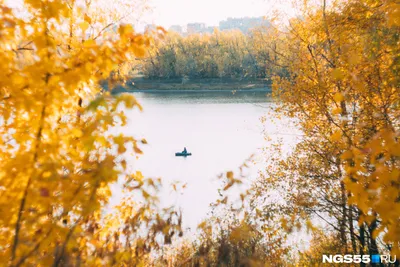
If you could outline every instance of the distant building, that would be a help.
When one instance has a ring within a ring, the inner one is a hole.
[[[169,29],[169,31],[173,31],[179,34],[183,34],[183,30],[182,26],[178,25],[172,25]]]
[[[242,18],[229,18],[226,20],[219,22],[219,26],[209,26],[207,27],[205,23],[189,23],[185,26],[176,25],[172,25],[168,30],[173,31],[181,35],[185,36],[189,34],[204,33],[213,33],[216,28],[222,31],[229,30],[239,30],[244,33],[248,33],[251,28],[262,26],[268,26],[271,24],[262,17],[246,17]],[[146,30],[149,29],[155,29],[155,25],[151,24],[146,26]]]
[[[205,28],[204,32],[209,33],[213,33],[216,28],[219,28],[214,26],[213,26],[209,26]]]
[[[205,23],[191,23],[187,24],[187,33],[190,34],[196,33],[200,33],[204,32],[204,31],[206,28]]]
[[[269,26],[270,24],[269,22],[262,17],[256,17],[258,18],[250,17],[247,17],[243,18],[228,18],[227,20],[221,21],[219,23],[219,28],[221,31],[228,30],[232,30],[237,29],[243,32],[244,33],[248,33],[250,29],[260,26]]]

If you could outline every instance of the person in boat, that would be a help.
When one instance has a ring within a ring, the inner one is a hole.
[[[185,146],[184,149],[182,152],[182,153],[187,154],[187,150]]]

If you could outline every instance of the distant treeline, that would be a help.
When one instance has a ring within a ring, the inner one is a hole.
[[[274,51],[278,41],[276,38],[270,39],[271,31],[268,27],[260,27],[253,30],[248,34],[244,34],[239,31],[216,31],[211,34],[193,34],[189,36],[183,37],[171,31],[163,40],[156,40],[153,47],[148,52],[148,56],[138,64],[135,64],[135,70],[150,79],[194,78],[237,78],[242,79],[265,78],[270,78],[272,72],[285,76],[286,71],[284,66],[280,66],[278,57]]]

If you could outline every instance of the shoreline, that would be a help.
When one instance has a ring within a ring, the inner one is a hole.
[[[263,80],[248,80],[226,79],[195,79],[184,82],[176,79],[166,80],[153,80],[140,78],[142,79],[130,79],[125,86],[118,86],[112,91],[115,93],[129,92],[158,93],[171,92],[169,93],[186,92],[186,93],[193,92],[267,92],[272,92],[271,84],[266,82]]]
[[[117,90],[113,90],[113,92],[118,93],[191,93],[189,92],[196,93],[219,93],[223,92],[236,93],[244,93],[242,92],[253,93],[260,92],[271,93],[272,91],[271,89],[267,88],[242,89],[177,89],[173,88],[169,89],[124,89],[122,88]]]

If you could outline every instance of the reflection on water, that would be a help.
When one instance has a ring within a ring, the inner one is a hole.
[[[157,90],[159,91],[151,93],[146,92],[134,93],[137,98],[142,99],[152,100],[156,102],[167,104],[179,104],[186,103],[200,104],[202,103],[207,104],[218,103],[216,104],[233,103],[261,103],[270,101],[270,98],[268,98],[268,92],[264,91],[219,91],[185,91],[181,92],[177,91],[162,92],[162,90]]]
[[[265,96],[266,92],[238,92],[234,94],[227,92],[188,92],[178,93],[165,92],[161,93],[133,93],[145,109],[141,113],[136,110],[126,110],[129,120],[127,125],[115,130],[126,135],[132,135],[138,138],[146,138],[149,144],[142,147],[145,154],[137,160],[133,158],[127,159],[134,170],[141,170],[146,177],[162,177],[165,185],[177,181],[187,185],[183,193],[176,194],[171,187],[166,186],[162,193],[162,205],[177,205],[182,207],[185,226],[194,227],[210,212],[209,204],[217,199],[220,186],[217,176],[229,170],[236,170],[253,153],[256,161],[262,161],[261,150],[265,145],[263,131],[271,133],[284,133],[288,131],[284,123],[273,124],[268,119],[262,124],[260,118],[269,112],[273,102]],[[247,173],[250,179],[254,179],[261,164],[250,168]],[[184,147],[193,155],[189,157],[175,157],[175,152],[182,151]],[[118,201],[121,196],[120,190],[114,190],[114,201]],[[282,134],[282,138],[290,139],[292,136]]]

